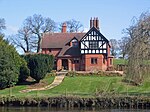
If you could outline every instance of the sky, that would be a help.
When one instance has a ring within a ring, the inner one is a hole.
[[[4,32],[6,36],[14,34],[16,34],[18,29],[22,26],[24,20],[29,16],[31,16],[35,14],[40,14],[44,17],[49,17],[56,22],[62,22],[67,20],[74,19],[79,21],[83,24],[85,31],[89,29],[89,24],[91,16],[92,17],[98,17],[100,22],[100,30],[103,35],[108,39],[118,39],[116,40],[122,39],[120,38],[124,36],[124,34],[122,34],[122,30],[129,27],[132,23],[132,21],[131,21],[133,17],[139,17],[142,12],[150,11],[150,0],[0,0],[0,18],[4,18],[6,21],[6,25],[7,29]]]

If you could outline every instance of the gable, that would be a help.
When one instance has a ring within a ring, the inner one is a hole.
[[[95,54],[95,53],[98,54],[107,54],[107,49],[108,45],[110,48],[109,43],[109,41],[101,34],[99,30],[94,27],[92,27],[83,37],[80,41],[81,50],[81,54],[92,54],[90,53]]]
[[[80,41],[87,40],[87,36],[91,37],[91,39],[96,39],[96,36],[98,40],[103,40],[107,42],[108,43],[109,43],[108,39],[107,39],[101,34],[99,30],[94,27],[92,27],[82,38]],[[95,36],[93,38],[90,36]]]

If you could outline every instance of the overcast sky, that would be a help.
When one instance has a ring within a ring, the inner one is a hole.
[[[106,38],[110,39],[115,38],[115,39],[119,39],[123,36],[122,31],[124,29],[130,26],[131,24],[131,20],[134,16],[137,17],[143,12],[148,11],[150,11],[150,0],[0,0],[0,18],[4,18],[6,21],[7,30],[5,31],[5,35],[8,35],[15,34],[24,21],[28,16],[32,16],[34,14],[40,14],[44,17],[49,17],[55,21],[56,22],[62,22],[66,20],[74,19],[80,21],[84,26],[85,30],[90,28],[89,27],[89,21],[91,17],[98,17],[100,21],[100,30],[102,34],[106,36]]]

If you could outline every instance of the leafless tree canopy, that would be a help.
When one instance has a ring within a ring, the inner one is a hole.
[[[141,83],[144,79],[144,78],[149,76],[150,74],[150,13],[143,13],[134,25],[130,26],[127,30],[129,35],[131,39],[129,46],[128,54],[129,56],[127,74],[127,78],[132,80],[137,83]]]
[[[31,40],[31,38],[32,34],[30,30],[27,26],[23,26],[25,27],[19,29],[18,32],[18,34],[11,36],[10,37],[12,44],[16,46],[17,47],[21,48],[24,52],[24,53],[28,53],[32,51],[33,49],[34,51],[34,47]]]
[[[126,56],[128,56],[128,45],[129,47],[130,38],[128,37],[123,37],[119,40],[118,40],[119,54],[119,56],[120,54],[122,58],[125,59]]]
[[[1,18],[0,19],[0,34],[2,30],[6,28],[5,23],[5,19]]]
[[[11,39],[10,39],[12,42],[16,47],[20,47],[24,52],[25,53],[27,53],[35,51],[39,52],[41,47],[42,34],[48,32],[54,32],[54,31],[56,27],[56,25],[54,21],[49,18],[45,18],[40,15],[35,14],[35,15],[27,17],[24,22],[23,25],[23,27],[18,30],[18,34],[14,36],[11,36]]]
[[[45,18],[40,15],[36,15],[36,14],[34,15],[29,17],[25,20],[24,25],[27,26],[32,34],[32,45],[33,43],[32,47],[36,47],[37,48],[37,52],[41,51],[40,50],[40,47],[42,46],[40,46],[42,38],[42,34],[46,32],[54,32],[54,31],[56,27],[55,22],[49,18]]]
[[[110,48],[111,52],[111,55],[115,57],[117,56],[118,45],[118,41],[115,39],[110,39],[111,50]]]
[[[67,32],[80,32],[78,31],[83,32],[83,26],[80,21],[77,21],[73,19],[70,20],[66,21],[61,23],[60,26],[59,30],[60,29],[61,30],[63,23],[66,23],[67,25]]]

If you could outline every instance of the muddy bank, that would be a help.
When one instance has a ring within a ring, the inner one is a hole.
[[[7,97],[1,97],[0,100],[0,106],[35,106],[44,107],[42,106],[51,107],[60,107],[60,108],[64,107],[68,108],[75,107],[90,107],[107,108],[150,108],[150,98],[148,97],[139,97],[135,96],[125,97],[118,97],[114,96],[108,97],[101,97],[89,98],[73,97],[69,96],[65,97],[61,96],[63,97],[57,97],[39,98],[25,98]]]

